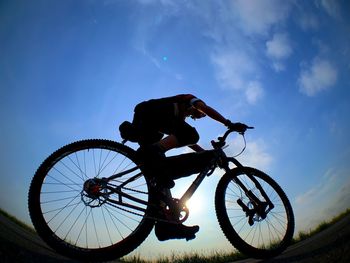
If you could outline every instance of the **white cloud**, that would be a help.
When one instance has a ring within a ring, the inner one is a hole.
[[[265,171],[269,169],[273,161],[272,155],[268,152],[267,148],[268,148],[264,140],[260,139],[254,141],[248,141],[247,144],[246,149],[243,154],[236,158],[245,166],[255,167],[256,168]],[[229,156],[233,156],[240,152],[243,147],[243,143],[240,139],[236,139],[228,144],[231,148],[228,148],[227,152]]]
[[[290,7],[290,3],[288,1],[270,0],[261,0],[257,1],[253,0],[238,0],[236,1],[231,1],[234,10],[237,14],[239,18],[240,24],[243,30],[247,33],[263,34],[267,34],[271,26],[277,23],[284,21],[288,16]]]
[[[272,63],[272,65],[273,69],[277,72],[280,72],[285,70],[285,65],[283,63],[275,61],[275,62]]]
[[[263,89],[261,83],[255,79],[258,69],[253,59],[244,52],[242,51],[229,51],[227,52],[220,52],[212,55],[212,59],[216,72],[216,76],[219,82],[219,85],[224,88],[234,90],[243,90],[249,104],[254,104],[262,97],[263,93]]]
[[[298,81],[301,92],[309,96],[313,96],[322,91],[331,88],[336,83],[337,79],[337,74],[338,76],[337,70],[328,60],[317,58],[315,58],[310,68],[302,70],[299,77]]]
[[[285,65],[281,61],[286,59],[291,55],[293,51],[291,45],[288,35],[285,33],[276,33],[272,38],[272,39],[266,42],[266,53],[268,57],[272,59],[272,65],[276,72],[279,72],[285,69]]]
[[[250,104],[254,104],[262,97],[264,92],[261,86],[260,82],[254,81],[253,81],[249,83],[248,84],[247,88],[245,92],[247,100]]]
[[[215,53],[212,57],[212,60],[216,68],[217,77],[221,85],[226,88],[236,90],[241,89],[245,89],[246,85],[245,79],[247,78],[255,72],[256,68],[255,62],[246,54],[242,51],[233,51]]]
[[[283,59],[287,58],[292,54],[292,50],[290,42],[287,34],[283,33],[276,33],[271,40],[267,41],[266,44],[266,52],[268,56],[274,59]]]

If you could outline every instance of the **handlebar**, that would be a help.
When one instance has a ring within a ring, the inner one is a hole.
[[[214,149],[216,149],[224,147],[226,143],[226,140],[229,134],[233,132],[237,132],[243,136],[244,136],[245,133],[247,129],[254,129],[254,127],[248,126],[246,124],[238,123],[237,122],[236,127],[229,127],[228,129],[222,137],[218,137],[218,141],[216,141],[212,140],[211,143]],[[231,126],[235,126],[235,123],[234,125]]]

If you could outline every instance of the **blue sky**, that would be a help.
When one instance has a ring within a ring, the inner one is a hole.
[[[323,219],[327,219],[348,207],[350,200],[350,180],[349,171],[350,151],[349,128],[350,98],[350,28],[348,12],[350,5],[348,1],[315,0],[311,1],[244,0],[238,1],[109,0],[23,1],[0,1],[0,136],[1,156],[0,161],[1,207],[30,224],[27,208],[27,193],[30,181],[37,167],[51,152],[72,141],[87,138],[106,138],[120,141],[117,126],[124,120],[132,118],[133,107],[139,102],[147,99],[191,92],[233,121],[244,122],[256,127],[247,136],[247,150],[238,159],[245,164],[266,171],[282,185],[294,206],[298,231],[307,229]],[[152,234],[137,251],[141,256],[150,257],[168,253],[175,249],[180,252],[226,250],[232,249],[220,232],[213,208],[214,187],[220,178],[217,173],[207,180],[195,196],[202,205],[190,216],[189,223],[200,224],[201,230],[197,239],[188,243],[183,241],[157,242]],[[224,131],[222,125],[207,118],[199,121],[189,121],[201,134],[200,144],[208,148],[210,141]],[[237,153],[242,143],[239,137],[233,137],[227,152]],[[179,194],[188,181],[182,178],[174,191]]]

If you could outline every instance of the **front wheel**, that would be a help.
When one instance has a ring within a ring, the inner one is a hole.
[[[230,243],[243,253],[250,257],[259,258],[266,258],[276,256],[286,249],[293,237],[294,229],[294,217],[291,205],[286,195],[280,186],[270,177],[264,173],[256,169],[247,167],[233,169],[222,177],[216,189],[215,204],[217,217],[222,230]]]
[[[150,195],[149,190],[149,183],[140,170],[135,157],[135,151],[124,145],[112,141],[95,139],[79,141],[65,146],[55,152],[44,161],[38,169],[34,176],[30,187],[28,204],[30,214],[33,224],[41,238],[53,248],[63,255],[83,261],[105,261],[124,256],[140,245],[152,230],[154,223],[148,216]],[[113,176],[113,180],[104,179]]]

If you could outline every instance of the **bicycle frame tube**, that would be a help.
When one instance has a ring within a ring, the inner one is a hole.
[[[146,212],[146,209],[133,205],[132,205],[128,203],[126,203],[122,201],[118,201],[108,198],[107,201],[112,203],[118,205],[126,207],[143,212]],[[135,199],[129,198],[137,202],[142,203],[145,205],[149,204],[147,202],[143,202],[143,201],[139,199]]]
[[[213,165],[209,165],[199,174],[193,182],[180,199],[180,203],[183,204],[185,204],[187,200],[189,200],[193,195],[203,181],[204,179],[208,174],[212,166]]]
[[[127,170],[113,175],[105,179],[108,181],[111,181],[112,180],[120,177],[124,175],[132,172],[137,170],[138,168],[139,170],[139,166],[136,166],[132,168]]]
[[[229,157],[227,158],[228,162],[231,162],[236,165],[236,167],[242,168],[243,166],[238,160],[233,157]]]
[[[210,173],[208,172],[212,169],[215,169],[219,159],[222,158],[227,158],[224,152],[223,152],[221,148],[217,153],[218,153],[211,161],[209,165],[199,174],[193,182],[180,199],[180,203],[183,204],[185,204],[187,200],[189,200],[193,195],[203,181],[205,177]],[[238,161],[236,162],[240,165]],[[215,163],[215,168],[214,166]]]

